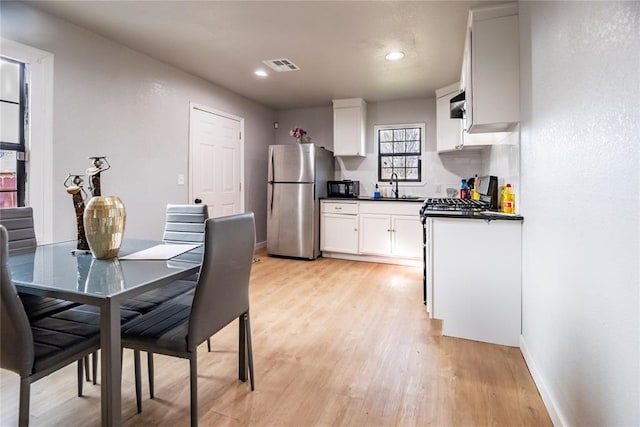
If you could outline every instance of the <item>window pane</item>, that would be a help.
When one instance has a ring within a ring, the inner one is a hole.
[[[418,141],[411,141],[405,143],[405,149],[407,153],[419,153],[420,151],[420,142]]]
[[[407,168],[406,171],[406,179],[410,179],[415,180],[419,179],[418,173],[418,169],[416,168]]]
[[[394,168],[400,168],[405,166],[405,158],[403,157],[394,157],[393,160],[393,164]]]
[[[409,167],[413,167],[417,168],[418,164],[418,161],[419,157],[417,156],[407,156],[406,159],[406,166]]]
[[[19,64],[2,60],[0,63],[0,100],[9,101],[19,103],[20,89],[20,68]]]
[[[392,169],[390,168],[382,168],[381,171],[381,178],[384,180],[389,180],[391,179]]]
[[[16,151],[6,150],[0,150],[0,173],[3,177],[6,174],[11,174],[15,175],[17,170],[16,165],[17,167]],[[10,188],[15,188],[14,186]]]
[[[393,143],[381,143],[380,146],[380,153],[383,154],[392,153],[393,151]]]
[[[394,142],[394,152],[397,153],[404,153],[405,151],[405,143],[403,142]]]
[[[380,141],[384,142],[385,141],[392,141],[393,139],[393,131],[391,130],[382,130],[378,133],[380,133]]]
[[[394,172],[396,172],[398,175],[398,179],[401,180],[405,179],[405,170],[403,169],[395,169]]]
[[[406,140],[412,140],[416,141],[420,139],[419,136],[419,129],[417,128],[411,128],[406,130]]]
[[[392,157],[388,156],[381,156],[380,159],[382,168],[391,168],[393,163],[392,162]]]
[[[13,190],[17,190],[16,157],[16,151],[10,151],[0,150],[0,190]],[[17,195],[16,191],[10,192],[0,192],[0,208],[17,207]]]
[[[11,208],[18,207],[17,204],[17,196],[16,192],[10,192],[6,193],[0,193],[0,208]]]
[[[5,102],[0,102],[0,141],[8,143],[19,143],[19,132],[20,124],[19,105]]]
[[[403,129],[395,129],[397,130],[393,130],[394,137],[394,141],[404,141],[405,139],[405,130]]]

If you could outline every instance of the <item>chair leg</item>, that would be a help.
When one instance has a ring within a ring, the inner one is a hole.
[[[92,354],[92,361],[93,367],[92,365],[93,377],[93,384],[96,385],[97,383],[98,360],[98,353],[97,351]]]
[[[149,388],[150,398],[153,399],[154,397],[154,366],[153,353],[149,352],[147,352],[148,368],[148,376]]]
[[[19,410],[18,427],[27,427],[29,424],[29,416],[30,394],[30,380],[27,378],[21,378],[20,383]]]
[[[253,391],[255,390],[254,381],[253,354],[252,353],[252,342],[250,322],[250,317],[248,311],[245,315],[246,338],[249,373],[251,389]]]
[[[85,378],[87,382],[90,382],[91,381],[90,374],[90,363],[89,356],[85,356],[84,358],[84,362]]]
[[[191,427],[197,427],[198,423],[198,407],[197,384],[197,351],[194,350],[190,358],[190,397]]]
[[[136,397],[137,413],[141,413],[142,408],[141,397],[141,381],[140,358],[140,354],[139,350],[134,350],[134,360],[135,382],[135,389]]]
[[[207,340],[207,344],[208,352],[211,352],[211,340],[209,337]]]
[[[83,391],[83,366],[84,360],[82,359],[78,359],[77,364],[77,377],[78,397],[82,397]]]
[[[239,354],[238,377],[242,382],[246,382],[247,378],[246,353],[246,325],[245,316],[244,314],[239,317]]]

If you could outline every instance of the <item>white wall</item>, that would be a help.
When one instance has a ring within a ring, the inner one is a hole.
[[[166,203],[188,203],[187,185],[177,185],[177,174],[188,176],[188,129],[190,101],[245,118],[245,209],[256,213],[257,241],[264,241],[266,234],[266,165],[267,148],[274,140],[275,111],[137,52],[47,14],[42,13],[20,3],[2,2],[0,23],[3,37],[50,52],[54,54],[53,172],[54,191],[53,206],[54,240],[67,240],[75,237],[75,220],[71,199],[64,190],[62,183],[68,173],[83,173],[89,164],[88,156],[105,154],[113,168],[102,176],[103,195],[119,195],[127,208],[126,235],[130,237],[161,238]]]
[[[297,143],[294,137],[290,136],[289,131],[296,127],[300,127],[308,132],[307,137],[316,145],[327,149],[333,152],[333,115],[331,106],[320,107],[280,110],[277,113],[277,119],[279,123],[279,128],[276,132],[276,144],[293,144]]]
[[[480,151],[468,151],[452,153],[436,154],[436,105],[435,98],[416,99],[367,103],[366,157],[339,157],[336,161],[336,179],[360,180],[360,191],[362,195],[372,195],[377,179],[377,151],[374,128],[377,125],[420,123],[426,123],[426,151],[423,155],[423,174],[426,181],[426,185],[400,184],[400,194],[410,194],[424,196],[445,196],[446,187],[459,189],[461,179],[481,172],[482,160]],[[327,141],[326,147],[333,147],[333,117],[332,106],[326,107],[278,111],[279,130],[277,134],[277,143],[294,143],[294,139],[287,132],[293,127],[298,126],[308,130],[313,142],[322,146]],[[442,193],[436,193],[436,188],[440,184],[442,188]],[[389,184],[381,183],[388,190]]]
[[[538,386],[556,423],[579,426],[640,426],[639,207],[640,79],[640,2],[520,2],[521,72],[521,135],[523,239],[523,352]]]

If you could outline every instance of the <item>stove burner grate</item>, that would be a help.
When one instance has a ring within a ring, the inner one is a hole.
[[[427,198],[424,203],[425,210],[460,210],[483,209],[488,209],[489,204],[486,202],[478,200],[474,200],[454,198]]]

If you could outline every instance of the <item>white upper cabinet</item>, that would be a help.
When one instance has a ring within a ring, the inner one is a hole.
[[[518,9],[517,2],[477,8],[470,10],[461,77],[461,89],[465,91],[465,117],[463,121],[463,130],[470,134],[500,132],[510,131],[520,119],[519,104],[519,46]],[[474,143],[465,139],[464,144],[469,145]]]
[[[460,148],[462,144],[462,125],[460,119],[450,119],[450,99],[459,93],[460,83],[458,82],[441,89],[436,90],[437,124],[437,152],[443,152],[452,151]]]
[[[366,103],[360,98],[333,100],[333,117],[334,135],[333,148],[334,156],[359,156],[363,157],[366,155],[365,146],[366,124]]]

